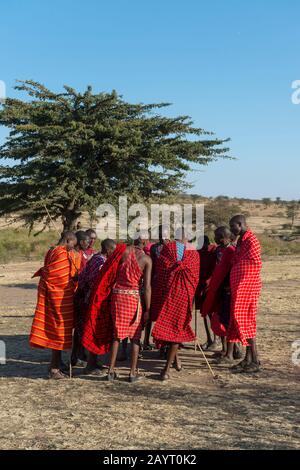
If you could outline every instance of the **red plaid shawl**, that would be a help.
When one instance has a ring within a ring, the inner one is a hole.
[[[212,328],[215,334],[222,336],[226,335],[226,329],[220,321],[219,314],[222,307],[222,293],[225,286],[229,281],[230,273],[232,266],[236,248],[234,245],[230,245],[225,249],[220,262],[216,267],[211,278],[207,294],[203,304],[201,313],[203,317],[212,314],[211,323]]]
[[[216,254],[217,244],[210,244],[207,248],[203,248],[198,251],[200,256],[200,277],[195,296],[196,309],[201,311],[203,303],[205,299],[209,285],[212,274],[215,268],[217,259]]]
[[[198,251],[189,249],[185,249],[184,255],[182,261],[177,261],[177,257],[176,242],[171,242],[162,249],[157,263],[158,277],[160,285],[161,303],[160,311],[152,333],[154,339],[157,343],[170,342],[174,343],[189,342],[195,340],[195,335],[190,325],[192,317],[192,309],[195,292],[199,281],[200,259]]]
[[[256,334],[256,322],[257,306],[261,288],[261,281],[260,274],[262,265],[260,244],[258,240],[250,229],[245,234],[243,238],[238,244],[233,262],[233,267],[231,271],[230,283],[232,296],[230,322],[227,334],[227,340],[233,342],[240,342],[244,345],[248,345],[247,339],[255,338]]]
[[[113,337],[113,328],[110,307],[110,295],[115,282],[119,263],[126,248],[126,244],[118,244],[114,252],[104,264],[95,282],[90,299],[90,304],[87,310],[85,323],[83,332],[82,343],[89,351],[95,354],[104,354],[110,350]]]

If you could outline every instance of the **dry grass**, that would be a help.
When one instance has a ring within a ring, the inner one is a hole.
[[[182,350],[182,356],[185,369],[181,374],[174,372],[172,382],[162,384],[157,379],[161,365],[156,352],[149,353],[141,365],[146,374],[145,381],[137,385],[126,383],[127,371],[122,364],[120,381],[114,384],[80,375],[80,368],[75,370],[76,375],[72,380],[56,383],[45,379],[48,356],[48,351],[32,351],[28,346],[28,337],[36,295],[36,283],[30,279],[31,273],[38,267],[36,263],[9,264],[1,268],[0,277],[1,308],[0,319],[0,338],[6,340],[8,361],[6,366],[0,366],[0,390],[1,402],[0,417],[2,429],[0,440],[0,449],[134,449],[258,449],[295,449],[300,447],[298,411],[299,407],[299,391],[300,367],[293,366],[291,359],[291,342],[300,338],[299,319],[299,293],[300,257],[273,257],[264,262],[264,287],[259,318],[259,347],[264,368],[261,373],[255,376],[234,375],[225,367],[215,366],[220,379],[212,381],[202,358],[191,350]]]

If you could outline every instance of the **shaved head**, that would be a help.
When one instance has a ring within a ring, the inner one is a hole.
[[[227,237],[229,238],[231,237],[231,233],[230,229],[226,226],[220,226],[215,230],[215,234],[223,237]]]
[[[108,238],[104,240],[101,243],[102,254],[106,254],[109,252],[113,252],[116,247],[116,242],[113,240]]]
[[[63,245],[66,246],[67,250],[70,250],[74,248],[77,242],[77,238],[74,232],[70,231],[64,231],[66,232],[62,232],[60,242],[59,240],[59,245]]]
[[[230,229],[226,226],[219,226],[215,231],[215,242],[219,245],[226,245],[230,244],[231,240],[231,233]]]
[[[246,225],[246,217],[243,215],[237,215],[233,217],[230,221],[230,226],[233,223],[237,223],[239,224]]]
[[[74,240],[77,240],[77,238],[74,232],[70,231],[66,231],[61,233],[61,237],[60,241]]]

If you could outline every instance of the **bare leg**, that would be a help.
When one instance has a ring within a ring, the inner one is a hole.
[[[131,365],[130,376],[135,376],[137,375],[137,371],[138,359],[140,348],[140,341],[137,341],[133,340],[132,342],[131,361]]]
[[[171,367],[174,361],[178,350],[179,344],[177,343],[172,343],[170,346],[169,352],[168,355],[167,362],[162,372],[162,378],[168,378],[170,370]]]
[[[49,376],[47,376],[51,379],[65,379],[68,377],[61,369],[61,351],[56,350],[52,350],[51,360],[50,365]]]
[[[97,355],[90,352],[89,353],[87,364],[87,368],[92,369],[97,367]]]
[[[222,346],[222,350],[221,353],[222,355],[226,355],[227,351],[227,340],[225,336],[221,337]]]
[[[115,367],[116,363],[117,357],[120,341],[119,339],[115,340],[114,340],[112,345],[111,356],[110,364],[109,368],[108,373],[114,372]]]
[[[246,348],[246,353],[244,359],[237,364],[231,369],[235,372],[243,372],[243,370],[247,367],[251,366],[252,362],[252,353],[251,348],[252,347],[248,346]],[[234,344],[236,343],[231,343]]]
[[[61,359],[61,351],[55,350],[52,349],[52,353],[50,365],[50,369],[56,369],[56,370],[60,369]]]
[[[179,357],[179,353],[177,352],[175,357],[174,364],[175,369],[179,372],[179,370],[180,372],[182,368],[182,364],[181,361]]]
[[[152,323],[153,322],[149,321],[146,323],[145,330],[144,344],[144,348],[146,347],[147,349],[150,345],[150,337],[152,325]]]
[[[241,359],[243,357],[243,353],[242,348],[240,343],[234,343],[234,348],[233,355],[234,359]]]
[[[256,364],[260,363],[259,362],[257,349],[256,340],[255,338],[250,338],[252,339],[247,339],[249,346],[247,346],[247,351],[249,348],[249,359],[251,358],[250,362],[252,362]],[[248,362],[249,364],[249,361]]]
[[[225,355],[221,355],[217,361],[218,363],[223,364],[230,364],[234,362],[233,351],[234,353],[234,342],[227,342],[227,351]]]
[[[203,349],[205,349],[210,346],[213,342],[213,333],[210,328],[210,322],[208,317],[207,316],[203,318],[204,322],[204,325],[207,338],[207,342],[203,345]]]
[[[236,343],[230,342],[227,345],[227,350],[226,357],[227,357],[232,360],[233,360],[233,358],[234,344]]]

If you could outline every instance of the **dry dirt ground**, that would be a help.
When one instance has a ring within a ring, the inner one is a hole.
[[[158,382],[158,374],[162,364],[159,360],[156,351],[148,353],[140,365],[146,376],[143,382],[138,384],[129,384],[126,380],[127,371],[122,363],[120,380],[113,384],[81,374],[81,369],[76,367],[74,379],[57,382],[46,380],[48,351],[29,350],[28,337],[35,305],[36,282],[29,278],[37,267],[37,263],[23,263],[0,266],[0,288],[1,300],[0,323],[0,339],[6,343],[7,353],[7,364],[0,366],[0,420],[1,426],[0,449],[293,449],[300,448],[299,421],[300,366],[292,365],[292,343],[300,337],[299,309],[300,305],[299,281],[300,277],[300,257],[280,257],[264,260],[264,286],[260,307],[258,336],[263,370],[255,376],[234,375],[225,367],[212,365],[220,378],[212,380],[202,357],[191,349],[185,349],[181,352],[184,368],[180,373],[174,371],[171,382],[164,383]]]

